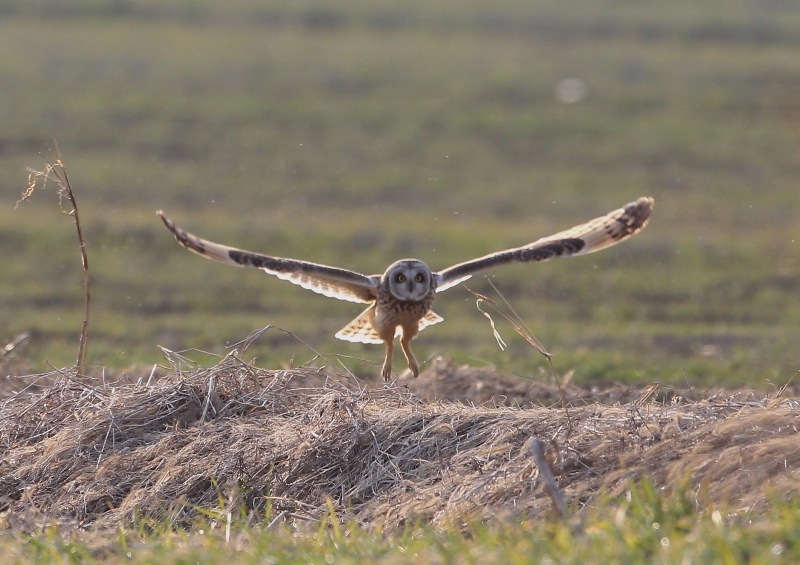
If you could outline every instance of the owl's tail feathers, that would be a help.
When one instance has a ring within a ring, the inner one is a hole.
[[[379,336],[372,323],[376,306],[372,304],[346,326],[335,334],[336,338],[346,341],[371,344],[379,344],[384,342]]]
[[[429,310],[419,321],[419,331],[420,331],[427,327],[439,323],[445,320],[440,316],[431,310]]]
[[[372,321],[375,314],[375,304],[372,304],[346,326],[334,335],[336,338],[346,341],[371,344],[379,344],[383,342],[373,325]],[[419,332],[427,327],[443,321],[443,318],[430,309],[419,321]],[[402,333],[402,326],[397,326],[394,337],[399,337]]]

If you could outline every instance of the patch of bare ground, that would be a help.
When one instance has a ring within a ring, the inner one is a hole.
[[[800,492],[800,438],[797,427],[800,404],[796,398],[747,392],[710,394],[703,398],[654,387],[593,391],[567,386],[565,409],[556,388],[483,370],[436,364],[414,381],[387,388],[371,388],[353,379],[315,369],[267,370],[256,368],[231,357],[212,368],[168,374],[151,383],[146,373],[140,382],[87,382],[66,371],[40,378],[38,389],[18,392],[0,403],[0,526],[28,531],[49,523],[64,528],[112,528],[149,517],[179,525],[188,524],[202,512],[232,513],[256,524],[265,518],[292,521],[316,520],[332,506],[340,517],[390,529],[418,520],[441,528],[470,519],[495,519],[552,512],[552,499],[543,479],[548,472],[535,463],[530,448],[530,438],[539,438],[550,471],[571,512],[578,512],[601,492],[619,496],[636,480],[646,476],[656,487],[703,489],[709,500],[732,509],[767,509],[770,497]]]

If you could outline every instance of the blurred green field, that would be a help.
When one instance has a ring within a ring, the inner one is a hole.
[[[216,265],[181,250],[153,214],[160,207],[186,230],[229,245],[377,273],[401,255],[421,258],[434,269],[533,239],[604,213],[640,195],[654,195],[657,205],[648,230],[619,247],[588,257],[498,270],[492,280],[550,352],[558,370],[582,382],[633,381],[764,388],[785,382],[800,366],[800,189],[800,6],[784,0],[605,2],[589,4],[572,0],[379,4],[361,1],[280,3],[187,1],[73,2],[0,0],[0,254],[1,342],[30,330],[31,341],[2,367],[9,374],[73,364],[82,313],[82,280],[73,225],[59,211],[54,186],[14,209],[26,181],[25,166],[41,166],[44,144],[57,137],[78,199],[87,237],[93,296],[88,360],[115,373],[163,361],[157,344],[176,351],[194,347],[218,355],[259,327],[278,325],[366,379],[376,377],[383,348],[339,342],[332,335],[360,312],[359,305],[332,301],[262,274]],[[509,349],[501,353],[471,295],[461,287],[439,296],[435,308],[448,322],[424,331],[414,347],[419,358],[447,357],[536,379],[549,378],[542,358],[501,323]],[[268,331],[245,354],[268,368],[305,363],[315,354],[292,336]],[[570,77],[583,82],[586,96],[572,104],[558,100],[557,86]],[[492,295],[486,280],[473,280],[470,289]]]

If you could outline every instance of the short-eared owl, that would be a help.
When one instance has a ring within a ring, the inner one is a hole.
[[[597,219],[522,246],[494,253],[433,272],[421,260],[403,259],[390,264],[383,275],[366,276],[349,270],[291,259],[269,256],[225,246],[198,238],[179,228],[159,211],[158,215],[182,246],[207,258],[233,265],[258,268],[278,277],[326,296],[342,300],[370,304],[363,312],[335,335],[338,339],[366,343],[384,343],[386,352],[381,374],[388,382],[391,372],[394,340],[397,336],[413,376],[418,376],[419,366],[410,348],[410,341],[423,329],[444,320],[430,309],[436,293],[449,289],[481,271],[513,262],[541,262],[557,257],[591,253],[621,242],[645,228],[655,202],[650,197],[642,197]]]

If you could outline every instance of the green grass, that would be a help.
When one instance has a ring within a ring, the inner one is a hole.
[[[775,500],[768,519],[745,511],[737,513],[705,505],[688,492],[669,494],[657,491],[645,482],[620,500],[606,499],[594,507],[584,509],[566,523],[552,519],[489,524],[457,524],[441,533],[424,526],[409,526],[398,532],[372,532],[332,515],[317,526],[303,523],[295,527],[279,525],[270,530],[246,525],[242,518],[210,515],[207,520],[196,523],[187,531],[174,532],[157,523],[140,524],[133,528],[121,528],[116,536],[83,533],[65,537],[48,528],[34,536],[20,535],[0,537],[0,544],[8,563],[199,563],[287,563],[332,562],[362,563],[375,562],[477,563],[482,562],[524,563],[577,563],[598,562],[623,563],[792,563],[800,559],[800,522],[794,501]]]
[[[574,369],[576,378],[653,380],[760,387],[787,379],[798,367],[800,197],[796,187],[800,109],[799,9],[788,3],[708,2],[603,3],[602,7],[552,1],[440,4],[412,3],[390,9],[352,0],[332,5],[310,2],[284,8],[250,3],[172,2],[84,3],[0,2],[0,76],[3,81],[0,236],[0,303],[5,314],[0,339],[31,330],[34,337],[12,366],[20,371],[72,364],[80,321],[81,279],[72,225],[60,215],[50,188],[16,210],[13,205],[25,182],[25,165],[39,166],[45,141],[58,138],[86,226],[93,290],[89,361],[117,372],[159,361],[158,344],[177,350],[195,347],[219,354],[257,328],[272,324],[287,328],[318,351],[365,359],[347,362],[361,377],[373,377],[380,350],[336,341],[331,336],[359,312],[264,276],[208,263],[178,249],[152,213],[161,207],[185,228],[212,239],[255,250],[377,272],[398,256],[417,256],[435,268],[533,239],[598,215],[641,194],[656,196],[656,212],[648,229],[624,246],[585,258],[496,271],[494,281],[565,371]],[[449,323],[425,331],[416,347],[422,359],[439,355],[534,376],[543,361],[512,336],[510,351],[499,352],[469,293],[458,288],[437,298],[436,309]],[[314,355],[298,342],[268,333],[248,352],[269,366],[304,361]],[[557,82],[573,76],[585,81],[588,96],[576,105],[559,103],[553,93]],[[488,284],[475,279],[470,287],[488,293]]]

